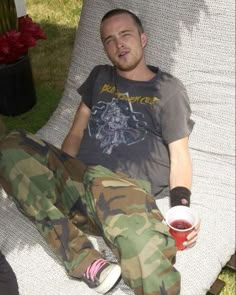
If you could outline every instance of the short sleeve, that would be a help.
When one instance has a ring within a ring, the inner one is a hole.
[[[190,118],[191,116],[191,111],[189,99],[185,88],[180,84],[174,95],[171,96],[163,107],[161,114],[161,127],[163,140],[168,144],[175,141],[185,137],[189,136],[192,130],[194,125],[194,121]]]
[[[83,84],[79,87],[77,91],[81,96],[82,100],[85,104],[85,105],[91,109],[92,107],[93,90],[98,73],[99,69],[99,66],[96,66],[90,73],[88,77]]]

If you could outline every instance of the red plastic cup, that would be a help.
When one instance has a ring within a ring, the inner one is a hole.
[[[174,237],[176,244],[176,246],[178,250],[184,250],[183,242],[185,242],[188,235],[193,230],[196,225],[198,221],[198,218],[191,208],[184,206],[175,206],[173,207],[167,211],[166,216],[166,222],[169,228],[169,230],[170,234]]]

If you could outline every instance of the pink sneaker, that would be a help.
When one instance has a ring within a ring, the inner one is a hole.
[[[104,259],[97,259],[88,267],[83,276],[81,279],[92,289],[98,293],[103,294],[107,293],[115,284],[118,280],[120,277],[121,273],[121,269],[119,265],[117,264],[112,263]]]

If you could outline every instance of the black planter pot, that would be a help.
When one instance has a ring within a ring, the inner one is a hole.
[[[35,104],[37,100],[35,90],[32,73],[30,61],[28,55],[26,55],[15,63],[7,65],[0,65],[0,114],[8,116],[15,116],[26,112],[32,108]]]

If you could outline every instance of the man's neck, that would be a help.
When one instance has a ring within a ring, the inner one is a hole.
[[[152,79],[155,75],[155,73],[150,70],[146,65],[139,65],[139,66],[132,70],[128,71],[124,71],[117,69],[117,74],[124,78],[131,80],[138,81],[148,81]]]

